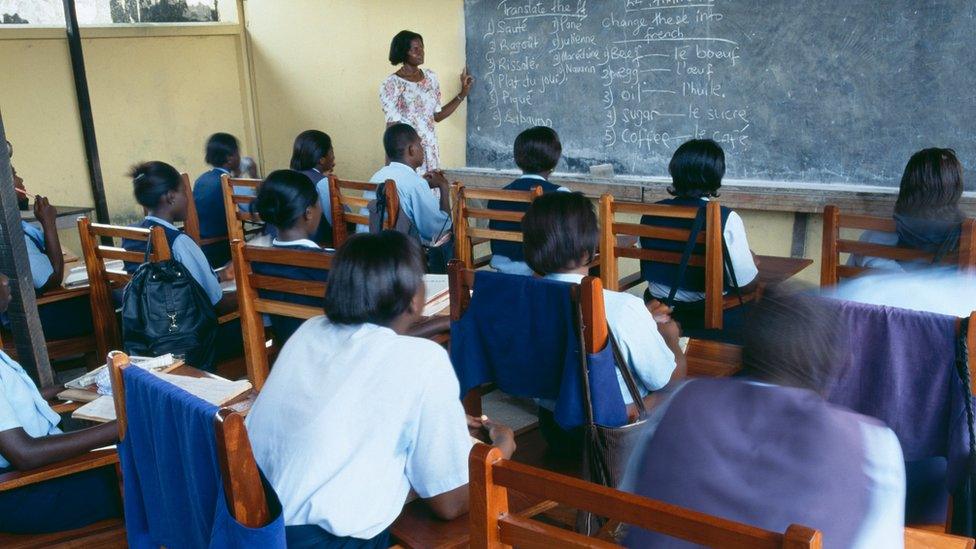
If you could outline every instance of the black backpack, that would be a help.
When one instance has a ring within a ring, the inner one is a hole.
[[[151,240],[147,245],[145,260],[138,268],[124,291],[122,305],[122,321],[123,343],[126,354],[141,356],[157,356],[168,353],[181,354],[189,365],[205,370],[211,370],[214,357],[214,345],[217,327],[217,317],[209,298],[204,290],[182,263],[173,259],[153,263],[149,261],[151,250]]]

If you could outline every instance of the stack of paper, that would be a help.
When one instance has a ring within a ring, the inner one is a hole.
[[[212,404],[219,406],[237,397],[251,389],[251,383],[245,380],[237,381],[232,381],[215,376],[211,377],[192,377],[165,373],[153,372],[158,377]],[[116,419],[116,414],[113,397],[107,394],[73,411],[72,418],[100,422],[108,422]]]
[[[426,304],[422,315],[426,317],[434,316],[441,312],[450,305],[448,276],[445,274],[424,274],[424,280],[426,291]]]

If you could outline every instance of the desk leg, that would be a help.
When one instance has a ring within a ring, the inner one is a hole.
[[[796,258],[800,258],[804,257],[805,251],[806,235],[809,217],[809,214],[804,212],[795,212],[793,225],[791,247],[791,257]]]

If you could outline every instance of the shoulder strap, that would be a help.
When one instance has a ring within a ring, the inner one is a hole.
[[[578,352],[583,396],[584,410],[586,425],[594,425],[595,421],[588,372],[589,369],[588,364],[584,338],[584,323],[583,319],[582,306],[578,298],[578,288],[572,291],[576,292],[574,302],[574,310],[576,325],[576,329],[578,340]]]
[[[743,305],[743,298],[740,287],[738,283],[734,268],[723,230],[722,239],[722,251],[724,264],[729,276],[730,281],[738,298],[739,304]]]
[[[620,371],[630,394],[637,409],[639,418],[643,418],[646,413],[646,407],[638,389],[636,381],[628,364],[624,359],[618,343],[612,331],[608,329],[609,335],[609,340],[617,367]]]
[[[698,237],[705,223],[705,207],[701,205],[695,218],[691,229],[689,238],[684,248],[676,276],[671,288],[668,296],[665,301],[665,305],[672,307],[677,293],[683,281],[692,254],[696,245]]]

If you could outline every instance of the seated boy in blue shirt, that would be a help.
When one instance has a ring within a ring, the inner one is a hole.
[[[386,129],[383,140],[387,164],[373,175],[369,182],[381,183],[388,179],[395,181],[400,202],[401,214],[406,216],[413,226],[411,232],[424,244],[435,243],[452,230],[450,211],[449,182],[440,171],[429,172],[422,177],[416,171],[424,162],[424,149],[423,144],[416,130],[408,124],[396,123]],[[375,198],[375,193],[367,192],[363,196],[370,199]],[[440,192],[439,198],[434,195],[431,188],[437,188]]]
[[[524,174],[503,188],[506,190],[528,191],[536,187],[542,187],[543,193],[568,190],[548,181],[548,176],[552,173],[559,161],[562,149],[558,134],[551,128],[543,126],[536,126],[521,132],[517,137],[514,144],[514,157],[516,164]],[[499,272],[531,276],[533,272],[525,261],[521,243],[498,240],[491,240],[490,245],[492,253],[491,267]],[[488,209],[525,213],[530,205],[524,203],[493,200],[488,202]],[[491,220],[488,225],[491,230],[521,231],[519,222]]]
[[[53,396],[64,387],[48,387],[42,395],[23,368],[0,350],[0,472],[31,470],[82,454],[117,441],[118,430],[115,422],[63,434],[58,427],[61,418],[48,405],[46,399]],[[34,534],[61,531],[79,528],[98,521],[122,516],[118,482],[113,465],[6,491],[0,493],[0,533]],[[11,299],[8,277],[0,273],[0,311],[5,312]]]

